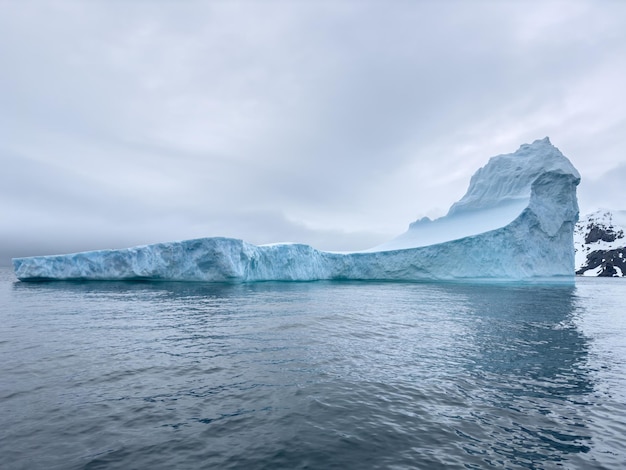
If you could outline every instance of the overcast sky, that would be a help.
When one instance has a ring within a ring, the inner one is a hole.
[[[626,209],[626,2],[622,1],[305,1],[46,1],[0,0],[0,264],[8,264],[11,257],[117,247],[206,236],[230,236],[256,243],[297,241],[332,250],[367,248],[404,231],[416,218],[441,216],[466,191],[470,176],[492,156],[515,151],[522,144],[548,136],[583,174],[578,199],[583,214],[599,207]]]

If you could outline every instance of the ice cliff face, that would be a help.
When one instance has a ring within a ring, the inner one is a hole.
[[[599,210],[586,216],[576,224],[574,232],[575,260],[576,274],[586,276],[613,277],[626,277],[626,211],[619,211]]]
[[[397,280],[572,281],[574,274],[574,252],[572,236],[578,213],[576,188],[581,178],[572,165],[546,138],[521,147],[515,154],[496,156],[472,178],[467,194],[451,208],[448,215],[434,221],[413,224],[407,233],[388,243],[367,251],[341,254],[320,251],[302,244],[282,244],[256,246],[237,239],[209,238],[144,246],[120,250],[96,251],[65,255],[13,259],[16,276],[22,280],[58,279],[123,280],[231,281],[239,282],[277,280],[286,281],[330,280]]]

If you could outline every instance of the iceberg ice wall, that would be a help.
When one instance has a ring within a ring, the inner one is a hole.
[[[119,250],[105,250],[63,255],[13,259],[16,276],[22,280],[122,280],[239,281],[378,280],[483,280],[487,281],[548,280],[574,280],[573,229],[578,217],[576,189],[581,177],[567,158],[546,138],[522,146],[516,153],[494,157],[473,175],[467,194],[450,208],[449,214],[439,220],[414,222],[406,233],[389,242],[364,252],[344,253],[323,252],[303,244],[280,244],[256,246],[237,239],[223,238],[208,238],[143,246]]]

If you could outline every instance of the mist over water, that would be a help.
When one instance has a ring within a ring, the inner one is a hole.
[[[620,279],[581,279],[569,287],[343,282],[228,284],[88,282],[18,283],[8,269],[0,271],[0,392],[0,456],[6,469],[239,468],[618,468],[626,464],[626,315],[626,284]]]

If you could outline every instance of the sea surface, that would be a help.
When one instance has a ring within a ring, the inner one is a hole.
[[[547,286],[353,282],[330,282],[231,284],[124,282],[18,282],[9,268],[0,268],[0,469],[413,469],[461,468],[626,469],[626,279],[581,278],[571,287]]]

